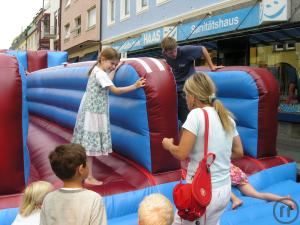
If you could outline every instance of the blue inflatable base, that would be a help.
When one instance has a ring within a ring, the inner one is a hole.
[[[243,196],[237,189],[233,188],[233,192],[239,196],[244,202],[242,206],[235,210],[231,210],[231,204],[230,202],[221,218],[221,225],[279,225],[283,224],[300,225],[299,208],[298,206],[298,210],[290,210],[285,204],[274,202],[268,202],[264,200]],[[177,182],[172,182],[143,189],[104,197],[109,225],[138,225],[138,218],[137,213],[139,205],[143,198],[150,194],[159,192],[167,197],[173,202],[172,195],[172,191]],[[296,182],[296,163],[290,163],[282,165],[264,170],[249,177],[249,181],[259,192],[269,192],[283,196],[290,195],[293,200],[300,206],[300,184]],[[16,207],[11,209],[5,209],[0,211],[0,217],[1,225],[10,225],[17,214],[18,210]]]

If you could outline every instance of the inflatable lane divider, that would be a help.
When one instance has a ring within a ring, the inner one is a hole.
[[[134,162],[130,160],[125,157],[113,152],[112,155],[124,161],[125,161],[132,166],[138,170],[148,178],[150,185],[157,185],[157,184],[153,175],[151,174],[145,169]]]

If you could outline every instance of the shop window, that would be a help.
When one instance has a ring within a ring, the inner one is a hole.
[[[149,4],[148,0],[137,0],[136,3],[137,3],[136,7],[137,9],[137,13],[139,13],[143,12],[149,8]]]
[[[269,70],[274,76],[278,82],[280,93],[280,100],[279,111],[285,113],[300,113],[300,82],[299,78],[300,74],[300,64],[298,58],[297,52],[295,51],[296,47],[300,46],[300,43],[290,42],[274,45],[263,45],[255,47],[256,46],[251,47],[250,52],[250,65],[255,66],[263,67]]]
[[[130,17],[130,0],[121,0],[121,6],[120,10],[121,10],[120,14],[121,16],[121,20],[124,20]]]
[[[108,11],[107,16],[108,14],[107,22],[108,20],[108,25],[111,25],[115,23],[115,0],[108,0]]]
[[[93,28],[96,24],[96,7],[92,7],[92,8],[88,10],[88,29],[89,29]]]

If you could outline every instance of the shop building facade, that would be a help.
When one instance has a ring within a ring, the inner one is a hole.
[[[69,61],[72,62],[95,60],[97,59],[98,52],[100,45],[100,23],[101,1],[97,0],[61,0],[61,7],[60,5],[61,13],[61,51],[67,51],[69,55]]]
[[[132,57],[148,56],[162,58],[160,43],[165,36],[171,36],[178,40],[179,45],[193,44],[207,47],[215,63],[219,65],[232,66],[240,65],[264,67],[270,70],[278,81],[281,95],[280,99],[281,103],[279,118],[281,120],[300,123],[300,109],[297,98],[297,94],[300,100],[299,90],[294,90],[291,104],[285,104],[289,97],[289,90],[292,77],[296,78],[299,84],[300,66],[300,0],[281,0],[275,1],[271,0],[253,1],[222,1],[218,0],[212,1],[208,0],[202,1],[186,1],[174,0],[162,1],[156,0],[149,1],[110,0],[103,1],[102,14],[102,34],[101,38],[103,46],[109,45],[121,52],[123,56]],[[199,61],[195,65],[201,65],[205,62]]]

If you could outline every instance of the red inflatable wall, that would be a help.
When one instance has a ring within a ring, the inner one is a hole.
[[[0,82],[1,86],[0,91],[0,144],[1,148],[0,155],[0,164],[2,169],[0,171],[0,194],[12,194],[21,192],[25,186],[24,175],[23,144],[22,137],[22,82],[19,73],[19,68],[18,63],[15,57],[10,56],[0,53]]]
[[[27,56],[28,68],[28,72],[34,72],[34,71],[42,69],[47,68],[47,50],[42,50],[38,51],[27,51]]]

